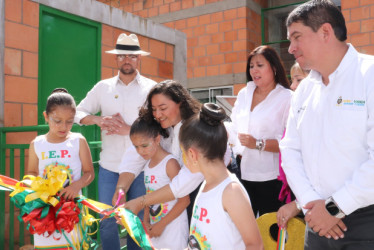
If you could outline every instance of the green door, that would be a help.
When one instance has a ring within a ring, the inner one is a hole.
[[[41,113],[45,110],[46,100],[52,90],[57,87],[64,87],[72,94],[75,99],[77,104],[84,98],[86,94],[100,78],[101,70],[101,24],[90,20],[40,5],[39,45],[39,83],[38,104],[39,124],[45,124]]]

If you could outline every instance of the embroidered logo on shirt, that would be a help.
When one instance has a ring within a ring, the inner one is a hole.
[[[304,106],[300,107],[297,111],[297,113],[299,113],[305,110],[306,108],[306,106]]]
[[[114,96],[116,100],[118,97],[118,95],[117,95]]]
[[[191,227],[190,234],[188,242],[188,249],[193,250],[209,250],[211,249],[211,245],[207,242],[207,238],[206,235],[202,235],[202,234],[196,226],[197,225],[195,225]]]
[[[336,106],[341,107],[364,107],[366,102],[365,100],[347,99],[343,99],[342,96],[339,96],[338,100],[337,98],[337,102]]]
[[[210,219],[209,218],[205,218],[203,217],[207,217],[208,213],[208,210],[205,208],[200,208],[196,205],[195,205],[193,214],[192,216],[196,219],[203,222],[205,221],[208,225],[210,223]]]

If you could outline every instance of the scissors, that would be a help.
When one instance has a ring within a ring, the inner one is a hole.
[[[115,206],[112,207],[101,211],[102,215],[103,213],[104,215],[100,220],[99,222],[103,221],[105,219],[109,218],[110,216],[113,212],[119,205],[120,200],[124,197],[125,194],[123,190],[121,189],[119,189],[118,199],[117,200]]]

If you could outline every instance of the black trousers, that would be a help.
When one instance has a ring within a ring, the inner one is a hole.
[[[367,207],[359,209],[342,219],[347,227],[347,231],[344,234],[344,238],[336,240],[332,239],[334,238],[329,239],[320,236],[307,226],[306,229],[304,250],[321,250],[319,249],[327,250],[374,250],[374,205],[372,205]]]
[[[255,216],[257,216],[257,212],[260,216],[263,214],[272,212],[276,212],[283,204],[283,203],[279,201],[278,197],[282,186],[282,182],[275,179],[275,180],[260,182],[241,180],[243,185],[247,191],[250,198],[253,211]]]

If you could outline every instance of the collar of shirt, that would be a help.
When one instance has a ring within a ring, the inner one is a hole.
[[[116,84],[120,84],[124,86],[129,86],[136,83],[140,84],[140,73],[137,71],[135,78],[128,84],[127,85],[122,82],[119,76],[120,73],[118,72]]]

